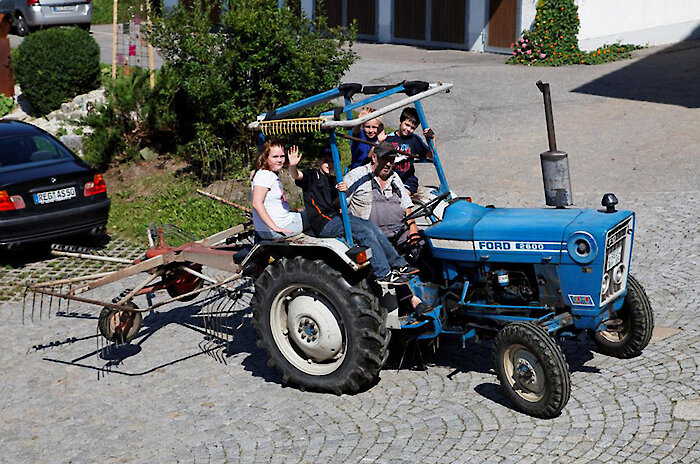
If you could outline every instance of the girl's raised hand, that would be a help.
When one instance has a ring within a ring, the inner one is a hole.
[[[296,166],[299,163],[302,156],[297,146],[294,145],[289,148],[288,153],[289,164],[292,166]]]

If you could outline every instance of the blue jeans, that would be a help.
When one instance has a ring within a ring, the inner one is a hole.
[[[377,226],[369,221],[351,215],[349,216],[353,239],[363,246],[370,248],[373,252],[370,261],[373,269],[373,273],[376,278],[382,278],[390,272],[392,267],[397,268],[408,265],[405,259],[399,255],[388,240]],[[321,237],[337,237],[344,235],[344,229],[341,216],[336,216],[324,226],[319,235]]]

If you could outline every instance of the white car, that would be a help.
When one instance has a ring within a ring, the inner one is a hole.
[[[19,36],[26,36],[33,30],[43,27],[54,26],[67,26],[76,25],[86,30],[90,29],[92,18],[92,7],[91,0],[14,0],[14,25]],[[3,3],[8,3],[8,0],[0,0]]]

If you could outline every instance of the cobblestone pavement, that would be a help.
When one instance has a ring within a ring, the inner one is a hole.
[[[566,94],[562,105],[555,97],[555,117],[561,115],[564,136],[558,140],[571,151],[576,204],[596,208],[604,191],[616,191],[623,207],[637,211],[637,232],[631,271],[647,289],[654,309],[657,329],[653,341],[640,357],[623,361],[599,355],[587,339],[562,343],[572,376],[572,397],[559,418],[548,420],[535,419],[515,411],[501,394],[490,363],[490,344],[468,344],[464,351],[459,344],[444,339],[436,354],[425,353],[429,366],[426,370],[388,368],[373,387],[354,396],[311,393],[283,386],[279,375],[266,365],[266,355],[257,348],[249,314],[250,282],[245,282],[234,314],[226,322],[231,343],[218,351],[202,332],[201,314],[218,303],[205,299],[145,318],[145,333],[134,345],[115,352],[99,350],[94,319],[83,318],[84,306],[74,306],[75,317],[54,318],[22,324],[20,303],[7,303],[0,310],[0,388],[0,461],[16,463],[93,462],[177,462],[200,463],[237,462],[375,462],[379,463],[426,462],[593,462],[688,463],[700,461],[700,387],[697,380],[700,357],[700,329],[696,321],[700,206],[697,116],[692,110],[669,105]],[[453,189],[472,192],[475,200],[500,206],[542,206],[542,193],[536,156],[546,144],[542,124],[533,140],[524,138],[524,155],[512,155],[517,164],[500,163],[496,149],[486,139],[497,137],[504,146],[516,146],[514,135],[495,126],[465,135],[454,134],[440,139],[441,149],[475,143],[485,161],[480,165],[471,149],[466,161],[455,161],[444,155]],[[460,104],[469,111],[488,103],[508,119],[502,95],[483,95],[475,102],[465,98]],[[533,70],[488,64],[497,72],[527,75],[528,83],[517,88],[525,93],[536,76]],[[580,140],[605,127],[616,135],[593,149]],[[601,68],[583,68],[581,81],[625,67],[624,63]],[[655,127],[674,117],[682,116],[666,139],[658,139]],[[463,70],[462,86],[468,86],[470,66],[447,62],[454,76]],[[356,75],[371,74],[374,62],[369,58],[351,70]],[[587,116],[579,116],[582,134],[565,127],[583,107]],[[643,120],[646,114],[649,130],[628,135],[627,128]],[[543,80],[579,70],[541,70]],[[616,123],[615,118],[621,108],[635,120]],[[99,293],[108,299],[122,290],[114,286]],[[426,78],[437,78],[444,70],[436,65]],[[37,350],[31,347],[68,340],[72,341]],[[684,162],[683,166],[674,166],[668,150]],[[455,123],[437,116],[435,127]],[[608,150],[619,152],[611,162]],[[579,160],[583,151],[591,163]],[[492,117],[486,109],[479,117]]]
[[[0,259],[0,302],[21,299],[27,281],[37,282],[67,278],[72,275],[81,275],[115,270],[119,268],[118,264],[107,263],[103,261],[87,260],[77,261],[73,258],[69,257],[51,255],[49,246],[43,245],[26,251],[5,253]],[[128,241],[113,238],[105,244],[90,244],[92,249],[102,255],[132,259],[142,256],[143,247]],[[77,239],[65,241],[64,245],[75,245],[79,243]]]

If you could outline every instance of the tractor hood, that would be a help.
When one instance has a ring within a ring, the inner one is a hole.
[[[571,209],[487,208],[462,200],[458,200],[446,208],[442,221],[425,230],[425,234],[435,255],[443,259],[472,260],[495,262],[559,263],[561,251],[566,252],[568,235],[575,231],[582,230],[604,239],[605,232],[621,221],[626,212],[619,212],[608,214],[593,210]]]

